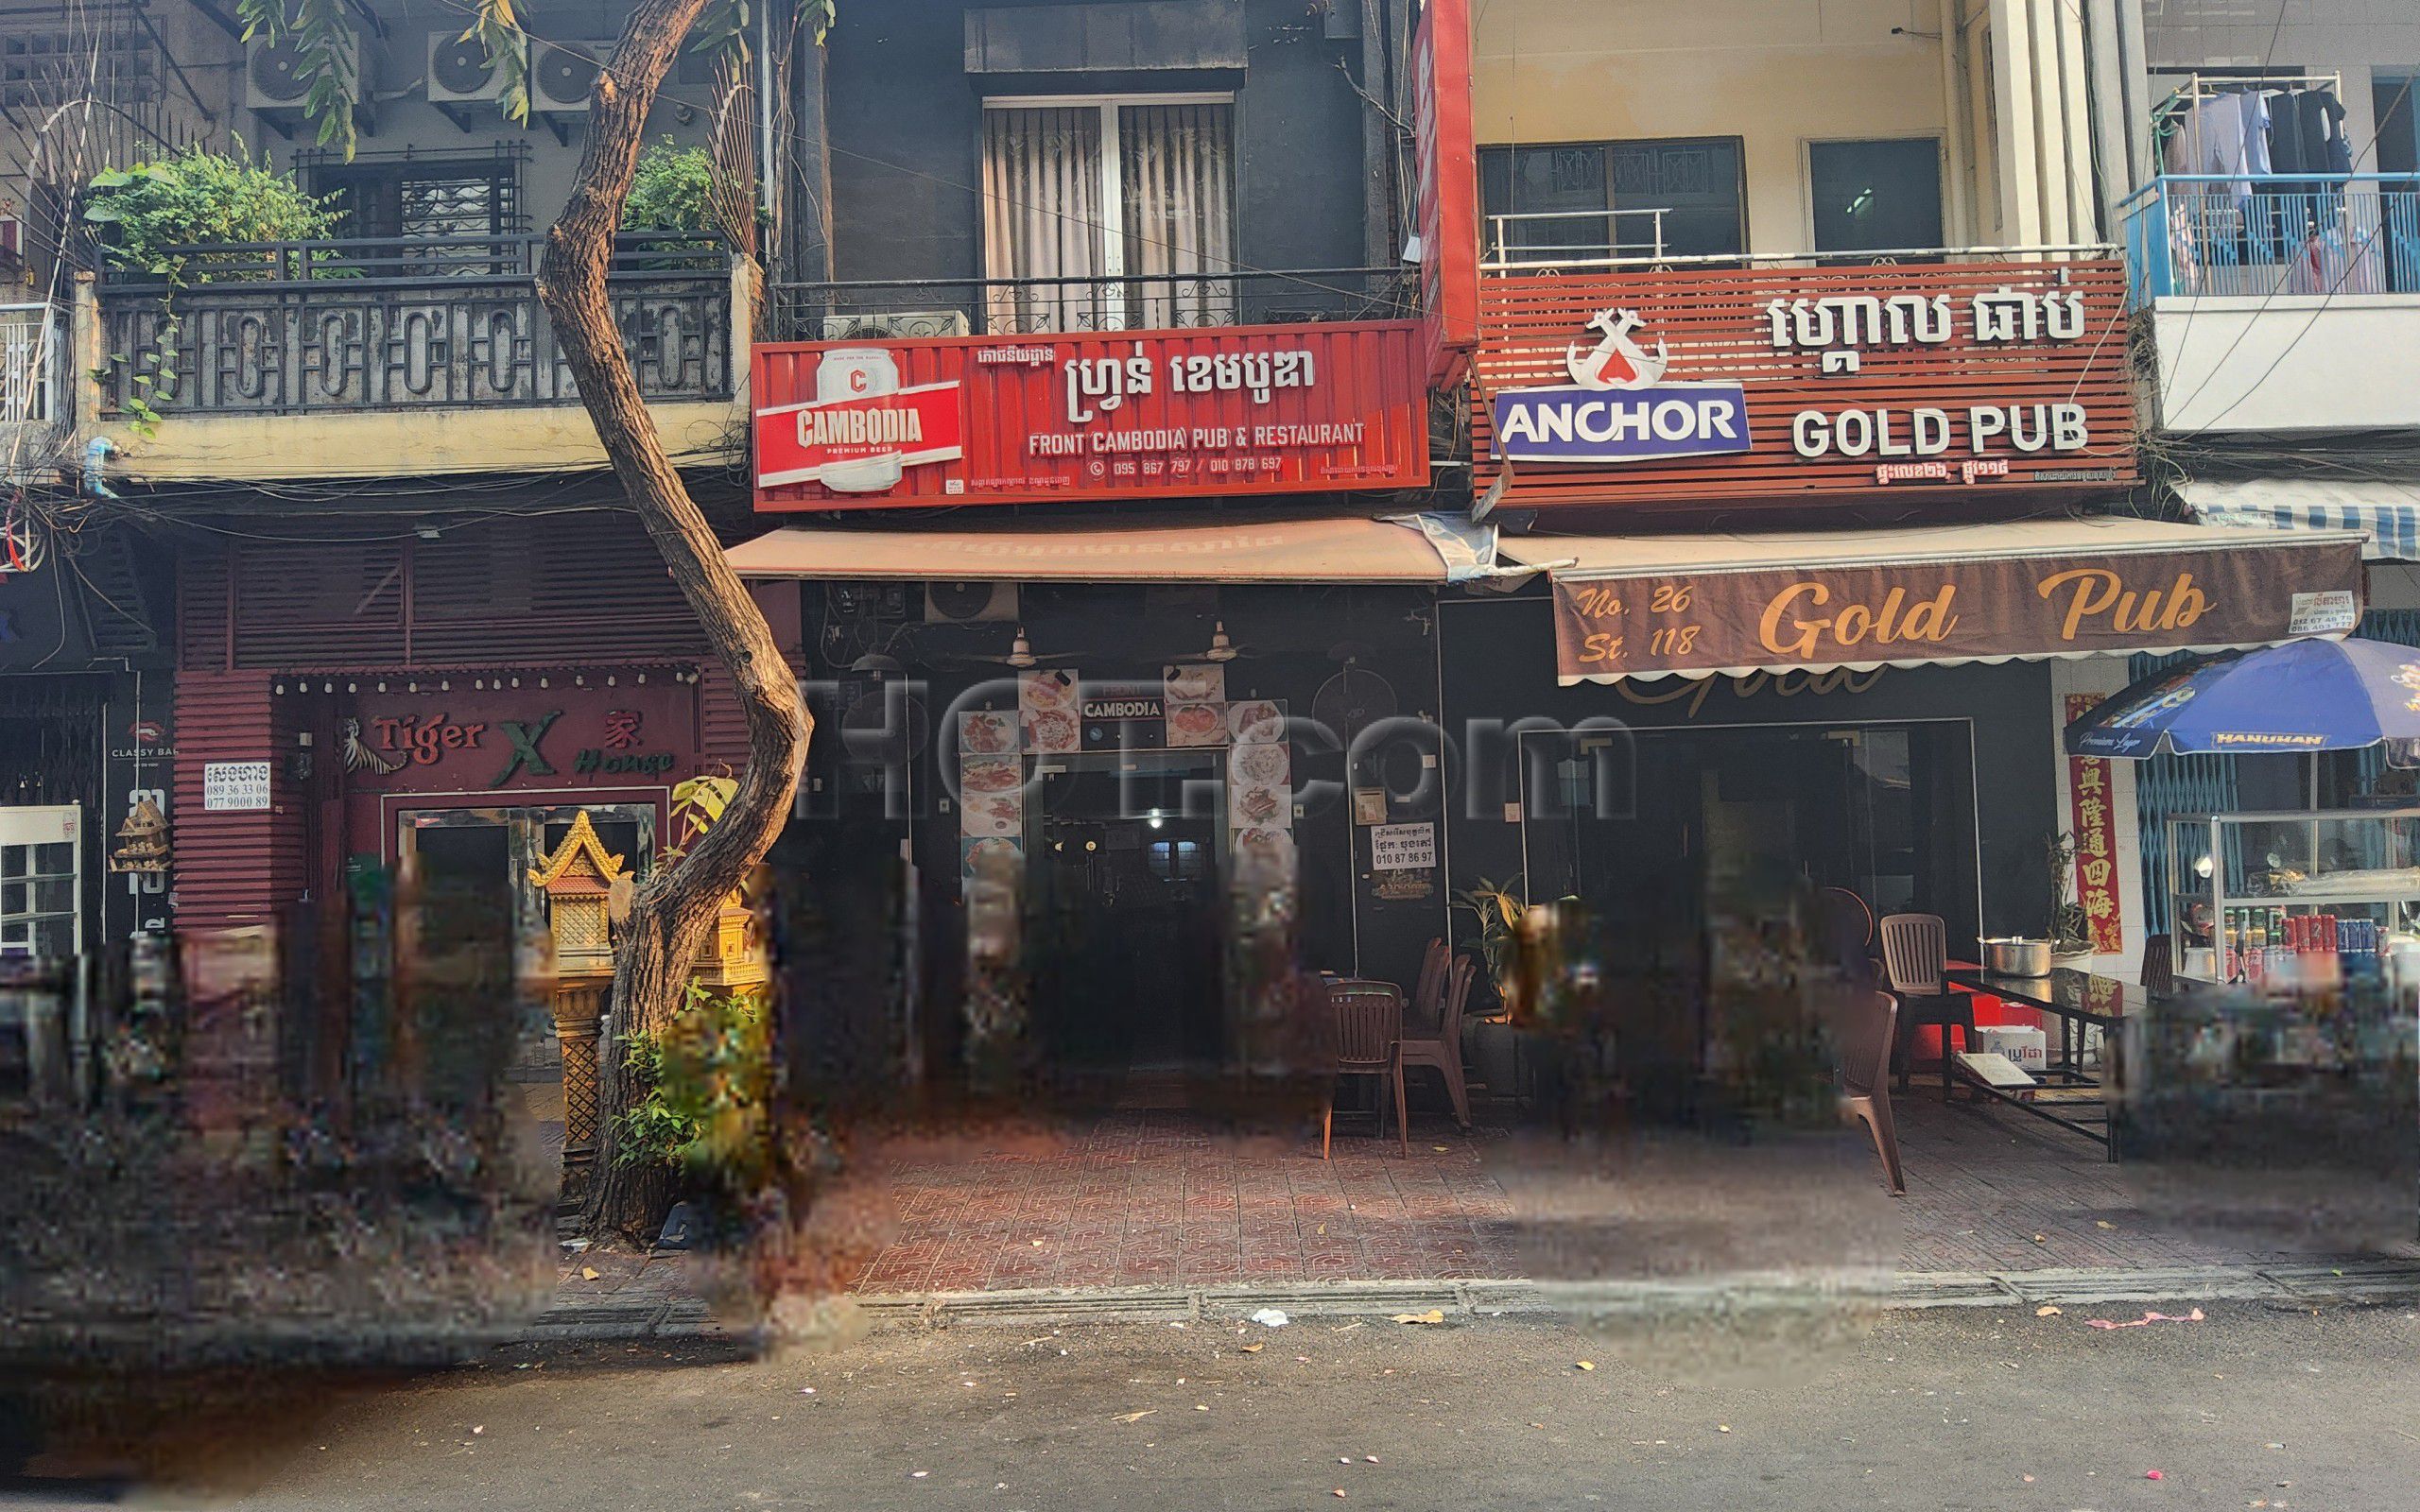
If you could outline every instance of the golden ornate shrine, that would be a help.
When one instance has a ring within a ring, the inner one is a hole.
[[[597,1137],[598,1099],[597,1042],[614,970],[610,906],[615,884],[626,876],[623,857],[607,852],[585,810],[579,812],[564,841],[529,874],[530,881],[547,897],[557,969],[552,1008],[561,1046],[564,1095],[566,1167],[581,1166],[594,1158]]]

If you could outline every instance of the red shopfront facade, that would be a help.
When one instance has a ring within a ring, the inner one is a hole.
[[[650,543],[627,516],[587,514],[446,527],[437,537],[233,544],[181,563],[176,724],[180,733],[171,807],[175,916],[197,1004],[275,974],[298,1005],[280,1033],[290,1085],[325,1088],[343,1082],[348,1051],[394,969],[399,932],[436,915],[397,911],[398,893],[450,899],[445,929],[470,930],[497,944],[501,990],[544,965],[543,907],[525,879],[537,855],[585,808],[611,847],[644,870],[663,845],[670,788],[693,774],[735,771],[746,760],[745,726],[719,670]],[[767,594],[776,633],[796,641],[795,595]]]

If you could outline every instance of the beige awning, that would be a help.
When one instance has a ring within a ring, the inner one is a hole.
[[[1189,519],[1122,515],[1087,523],[920,528],[783,527],[727,550],[726,558],[742,577],[767,578],[1136,583],[1143,582],[1444,584],[1492,571],[1485,538],[1465,541],[1448,522],[1425,529],[1418,519]]]
[[[2361,613],[2363,537],[2357,531],[2228,529],[2113,517],[1863,530],[1709,535],[1501,537],[1499,557],[1548,572],[1553,583],[1559,680],[1572,682],[2042,659],[2123,653],[2216,650],[2352,630]]]

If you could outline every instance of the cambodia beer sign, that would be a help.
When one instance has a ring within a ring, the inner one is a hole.
[[[1850,499],[1892,491],[1972,492],[2008,489],[2115,490],[2136,479],[2133,410],[2127,385],[2122,266],[2110,259],[2053,263],[1929,265],[1498,277],[1484,281],[1473,414],[1482,489],[1499,481],[1506,507]]]
[[[1420,327],[1407,321],[1028,336],[931,338],[879,342],[760,345],[753,355],[756,507],[769,511],[1085,499],[1135,499],[1423,487],[1429,477]]]

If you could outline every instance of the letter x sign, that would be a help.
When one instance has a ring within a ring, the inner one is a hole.
[[[501,787],[518,772],[526,772],[531,776],[553,776],[556,770],[541,752],[540,745],[550,727],[560,716],[562,710],[549,711],[542,718],[529,722],[500,721],[498,727],[511,747],[507,764],[491,783],[492,788]]]

